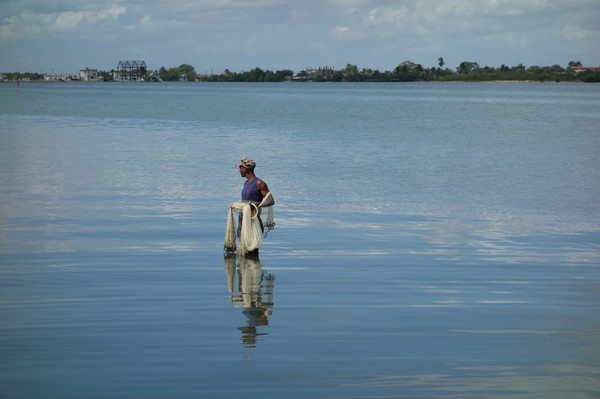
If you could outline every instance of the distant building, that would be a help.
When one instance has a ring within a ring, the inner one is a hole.
[[[116,71],[113,71],[113,76],[114,80],[127,81],[140,81],[144,79],[147,74],[147,70],[146,63],[142,60],[126,60],[124,61],[119,61]]]
[[[571,70],[575,71],[577,73],[587,71],[592,71],[596,72],[600,71],[600,66],[569,66],[568,68]]]
[[[67,75],[59,74],[45,74],[44,76],[44,80],[47,81],[66,81],[71,80],[71,77]]]
[[[85,68],[80,70],[79,75],[80,79],[84,81],[95,81],[99,80],[99,77],[98,70],[96,69]]]
[[[318,79],[329,80],[333,75],[335,71],[334,68],[327,66],[321,67],[315,68],[309,67],[305,68],[304,73],[305,71],[305,77],[310,80],[314,79]]]

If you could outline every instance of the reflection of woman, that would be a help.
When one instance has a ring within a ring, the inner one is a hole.
[[[228,279],[228,287],[231,293],[231,300],[234,307],[243,308],[243,313],[247,319],[246,325],[238,329],[242,332],[242,340],[247,347],[254,347],[258,336],[265,335],[267,333],[258,333],[257,327],[267,326],[269,317],[272,315],[271,309],[273,305],[273,286],[274,276],[265,273],[258,258],[240,258],[237,273],[238,280],[237,291],[234,291],[236,271],[236,257],[233,255],[225,257],[225,267]]]

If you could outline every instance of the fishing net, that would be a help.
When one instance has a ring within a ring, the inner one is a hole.
[[[275,223],[273,215],[273,209],[274,199],[270,191],[258,206],[247,202],[238,202],[231,204],[228,214],[225,236],[224,248],[225,252],[230,254],[235,253],[237,248],[236,237],[239,238],[239,252],[242,256],[257,249],[262,245],[263,239],[269,232],[275,228]],[[264,214],[264,223],[261,218],[261,214]],[[238,214],[237,218],[234,217],[234,213]],[[237,226],[235,220],[238,219]]]
[[[263,211],[265,214],[263,225],[264,232],[263,233],[263,237],[266,238],[268,232],[275,228],[275,223],[273,215],[273,206],[275,202],[271,193],[269,191],[258,206],[259,213],[259,217]]]
[[[247,202],[238,202],[231,204],[228,214],[225,236],[224,248],[227,253],[235,253],[237,248],[236,236],[239,236],[239,251],[240,255],[244,255],[261,247],[263,240],[267,233],[275,227],[272,206],[261,206],[265,203],[271,203],[272,200],[265,202],[270,195],[270,192],[258,207]],[[260,216],[263,210],[265,215],[263,224],[264,230],[264,237],[261,222]],[[242,216],[235,218],[234,213]],[[238,219],[237,226],[235,220]]]

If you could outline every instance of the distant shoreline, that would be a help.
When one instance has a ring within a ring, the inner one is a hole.
[[[312,83],[317,84],[378,84],[382,83],[403,84],[417,84],[421,83],[426,84],[432,83],[436,84],[449,83],[496,83],[503,84],[510,83],[551,84],[567,83],[574,84],[587,83],[580,80],[561,80],[557,81],[551,80],[547,80],[543,81],[539,80],[442,80],[420,81],[393,81],[389,80],[371,81],[314,81],[310,80],[300,81],[278,81],[272,82],[250,81],[184,81],[163,81],[157,82],[135,81],[94,81],[72,80],[11,80],[1,80],[0,83],[11,84],[43,83],[54,84],[68,83],[89,84],[112,84],[116,83],[137,84],[189,84],[238,83],[242,84],[251,83],[278,84],[308,84]]]

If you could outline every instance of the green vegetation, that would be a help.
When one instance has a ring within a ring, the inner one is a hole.
[[[179,67],[171,68],[167,70],[164,66],[159,69],[158,74],[161,80],[166,81],[195,81],[197,74],[194,67],[190,65],[186,64],[181,64]]]
[[[294,72],[290,70],[285,70],[273,72],[269,70],[264,71],[260,68],[255,68],[250,71],[238,73],[232,72],[226,69],[223,74],[215,75],[199,76],[199,80],[209,82],[264,82],[279,82],[289,80],[294,76]]]
[[[186,64],[167,69],[163,66],[157,72],[148,71],[148,81],[183,81],[222,82],[266,82],[303,81],[322,82],[326,81],[339,82],[375,82],[460,81],[475,82],[492,81],[583,82],[600,82],[600,70],[583,70],[577,71],[572,68],[583,66],[580,61],[570,61],[565,69],[559,65],[547,66],[531,66],[527,67],[522,64],[510,67],[503,64],[499,67],[480,66],[478,62],[472,61],[463,61],[455,69],[443,68],[446,64],[443,58],[439,56],[436,67],[425,68],[420,64],[409,61],[405,61],[399,64],[391,71],[382,71],[365,68],[359,69],[355,64],[348,64],[342,69],[338,70],[328,67],[308,69],[295,73],[291,70],[279,70],[274,72],[257,67],[249,71],[231,72],[228,68],[222,74],[198,75],[192,65]],[[3,74],[7,80],[43,80],[45,75],[37,73],[21,73],[16,72]],[[103,77],[105,81],[112,80],[112,71],[99,71],[99,75]]]
[[[403,61],[391,71],[381,71],[368,68],[359,69],[355,64],[347,64],[342,70],[335,70],[328,67],[301,71],[295,74],[290,70],[286,70],[274,72],[256,67],[249,72],[234,73],[226,69],[222,74],[215,74],[198,76],[197,81],[214,82],[265,82],[292,81],[306,81],[321,82],[325,81],[340,82],[384,82],[455,81],[481,82],[486,81],[533,81],[544,82],[548,81],[593,82],[600,82],[600,71],[586,71],[578,72],[558,65],[548,66],[536,66],[526,67],[522,64],[511,67],[502,64],[499,68],[486,66],[482,68],[477,62],[469,61],[462,62],[455,70],[444,68],[445,62],[443,58],[438,57],[438,67],[425,68],[421,65],[410,61]],[[581,67],[580,61],[570,61],[568,67]]]
[[[36,73],[24,73],[14,72],[11,72],[7,73],[2,73],[5,79],[10,80],[15,80],[19,79],[28,80],[44,80],[44,74]]]

